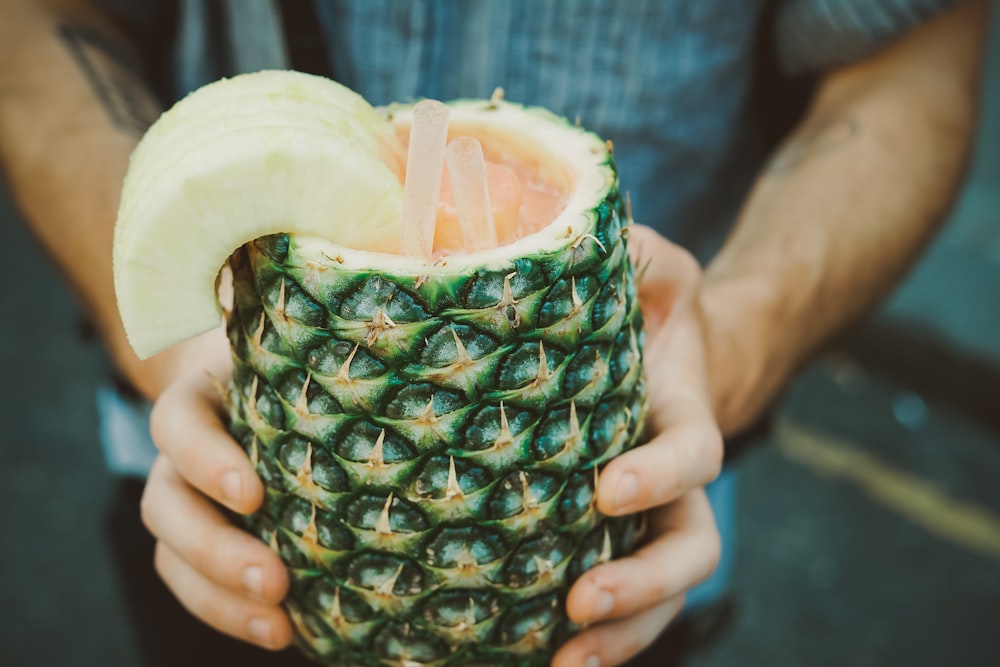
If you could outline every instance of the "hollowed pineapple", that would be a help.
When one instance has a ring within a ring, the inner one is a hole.
[[[559,644],[574,631],[562,608],[569,586],[584,570],[629,550],[636,538],[636,519],[608,519],[594,507],[598,466],[636,444],[643,430],[642,322],[626,246],[627,223],[610,150],[599,138],[544,111],[500,101],[464,101],[451,104],[452,129],[481,139],[490,158],[542,179],[562,194],[554,221],[495,249],[426,260],[391,254],[399,240],[401,146],[410,117],[405,105],[376,111],[338,84],[303,74],[267,72],[216,83],[191,95],[156,123],[137,151],[125,187],[116,239],[115,266],[122,315],[135,350],[144,355],[218,325],[214,279],[229,257],[236,297],[227,324],[236,368],[230,386],[232,435],[243,444],[268,489],[264,506],[245,523],[287,561],[293,582],[286,604],[303,650],[329,665],[415,667],[546,665]]]

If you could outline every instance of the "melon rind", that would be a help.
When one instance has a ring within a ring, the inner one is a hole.
[[[222,317],[214,286],[219,272],[231,252],[256,237],[283,232],[321,236],[350,247],[393,252],[398,244],[403,188],[394,170],[380,158],[394,151],[395,132],[385,119],[351,90],[322,78],[296,73],[263,72],[212,84],[188,96],[153,126],[135,151],[124,183],[114,240],[114,276],[119,309],[128,339],[139,358],[146,358],[174,344],[219,326]],[[247,101],[243,109],[228,115],[219,111],[227,106],[227,100]],[[302,89],[302,103],[290,103],[289,91]]]

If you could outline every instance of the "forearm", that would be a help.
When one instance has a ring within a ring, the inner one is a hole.
[[[118,317],[112,280],[112,239],[120,189],[130,153],[158,109],[153,97],[138,75],[138,67],[125,39],[101,16],[83,2],[13,1],[0,6],[0,42],[5,46],[0,65],[0,157],[7,179],[27,222],[73,284],[99,328],[116,363],[148,395],[156,392],[158,361],[142,364],[131,354]]]
[[[921,28],[878,58],[827,78],[806,118],[760,177],[727,244],[705,272],[701,295],[706,322],[714,398],[722,430],[730,435],[747,426],[770,403],[793,371],[830,337],[875,304],[899,278],[944,217],[960,183],[974,126],[981,51],[988,4],[976,1]]]

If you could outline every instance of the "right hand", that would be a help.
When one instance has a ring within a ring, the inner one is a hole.
[[[223,508],[245,515],[255,511],[263,501],[264,488],[245,453],[229,435],[224,425],[222,401],[213,375],[225,384],[231,373],[228,342],[219,330],[167,351],[171,366],[177,369],[155,402],[151,419],[151,434],[160,452],[150,472],[141,503],[142,520],[156,540],[155,567],[160,577],[185,608],[208,625],[225,634],[275,651],[292,643],[292,625],[280,605],[289,588],[288,574],[280,558],[265,544],[231,523]]]

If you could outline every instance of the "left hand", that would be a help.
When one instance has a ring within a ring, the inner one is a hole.
[[[648,422],[653,439],[610,462],[599,479],[598,507],[605,515],[618,516],[649,510],[650,540],[631,556],[600,565],[584,574],[571,589],[567,601],[568,614],[575,622],[592,625],[564,645],[555,657],[552,667],[614,667],[627,661],[652,643],[683,607],[685,592],[711,575],[720,557],[720,542],[712,511],[702,487],[720,473],[723,451],[722,438],[713,413],[708,384],[703,322],[697,296],[702,269],[691,255],[648,228],[633,225],[629,246],[641,277],[638,287],[647,335],[644,357],[650,399]]]

